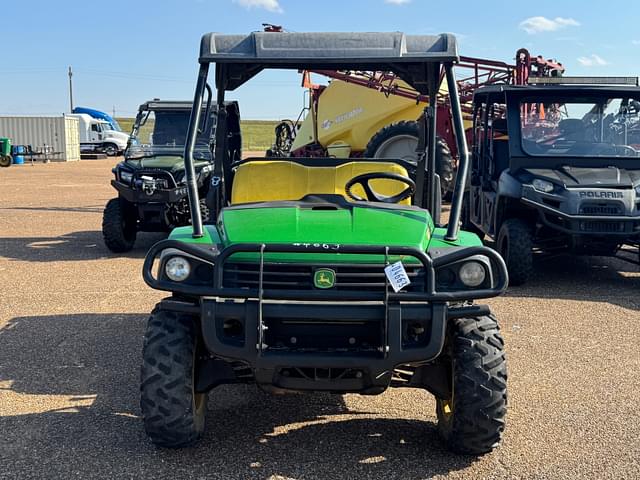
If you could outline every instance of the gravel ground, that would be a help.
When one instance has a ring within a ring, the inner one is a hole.
[[[500,320],[508,351],[510,404],[504,444],[493,453],[477,459],[447,453],[436,436],[434,399],[420,390],[394,390],[375,397],[321,395],[269,396],[247,386],[221,387],[210,394],[207,435],[196,447],[177,451],[157,450],[144,436],[138,403],[138,376],[145,317],[162,295],[143,284],[140,272],[145,250],[161,237],[143,234],[135,250],[128,255],[111,255],[103,246],[100,229],[103,206],[114,193],[109,184],[113,160],[15,167],[0,170],[0,277],[4,286],[0,295],[0,478],[259,478],[263,479],[364,478],[640,478],[640,356],[638,327],[640,319],[640,269],[617,260],[560,257],[540,265],[533,282],[489,302]]]

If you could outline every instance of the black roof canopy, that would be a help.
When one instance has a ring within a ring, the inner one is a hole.
[[[634,86],[610,85],[576,85],[557,84],[553,85],[491,85],[478,88],[474,93],[474,95],[498,94],[503,93],[510,97],[543,96],[549,96],[553,97],[564,96],[570,97],[591,96],[621,96],[626,95],[632,97],[640,96],[640,87]]]
[[[217,64],[216,83],[218,89],[233,90],[264,69],[283,69],[376,70],[393,71],[422,93],[428,93],[426,81],[429,72],[438,71],[440,63],[450,63],[458,60],[456,40],[452,34],[428,35],[406,35],[400,32],[383,33],[361,32],[341,32],[327,33],[254,32],[248,35],[225,35],[214,33],[207,33],[202,37],[199,62]]]
[[[155,100],[147,101],[139,106],[139,111],[155,110],[166,111],[191,111],[193,105],[193,101],[183,100],[182,101],[176,100],[165,100],[153,99]],[[234,105],[238,102],[232,101],[225,101],[225,106]],[[217,109],[217,104],[215,101],[211,101],[211,109]],[[206,109],[206,105],[203,105],[202,109]]]

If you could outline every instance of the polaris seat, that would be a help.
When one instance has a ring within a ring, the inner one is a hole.
[[[231,200],[231,204],[252,203],[274,201],[295,201],[312,194],[338,194],[351,201],[345,191],[345,185],[352,178],[362,174],[377,172],[399,174],[408,177],[408,172],[403,166],[391,162],[369,161],[351,161],[335,166],[307,166],[293,161],[281,160],[250,160],[238,166],[234,176]],[[376,192],[388,196],[398,194],[408,186],[398,181],[383,179],[374,179],[369,183]],[[364,198],[364,191],[360,185],[355,185],[352,192]],[[398,202],[407,205],[411,204],[411,198]]]

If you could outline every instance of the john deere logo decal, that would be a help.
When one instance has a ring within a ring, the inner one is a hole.
[[[335,283],[335,279],[336,275],[334,270],[328,269],[319,269],[315,271],[313,279],[314,279],[314,287],[322,289],[326,289],[334,287]]]

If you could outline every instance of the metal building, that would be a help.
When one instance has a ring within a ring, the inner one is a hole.
[[[34,152],[47,152],[47,158],[54,161],[76,161],[80,159],[79,123],[77,118],[63,116],[49,117],[25,116],[0,116],[0,137],[7,137],[11,139],[13,145],[21,145],[30,146]]]

